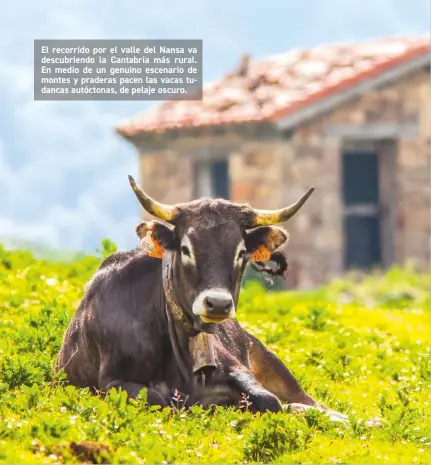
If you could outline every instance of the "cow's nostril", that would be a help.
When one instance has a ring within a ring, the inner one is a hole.
[[[205,306],[207,310],[212,310],[214,307],[214,305],[211,298],[207,296],[204,300]]]
[[[230,311],[232,304],[231,298],[224,297],[207,296],[204,300],[204,305],[207,311],[216,314],[222,314],[220,313],[226,314]]]

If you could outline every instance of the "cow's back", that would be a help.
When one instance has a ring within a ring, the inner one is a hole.
[[[159,366],[158,358],[168,355],[166,344],[166,328],[164,311],[164,297],[161,278],[161,262],[148,256],[142,251],[137,249],[132,251],[115,253],[104,260],[86,287],[84,296],[66,331],[56,365],[57,370],[64,369],[69,383],[79,387],[102,388],[99,384],[100,374],[106,364],[111,364],[112,371],[128,370],[128,377],[135,378],[137,382],[145,383],[150,378],[158,377]]]

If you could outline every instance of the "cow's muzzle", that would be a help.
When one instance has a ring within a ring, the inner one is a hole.
[[[220,323],[227,319],[235,317],[235,306],[231,293],[223,289],[209,289],[200,293],[196,298],[193,304],[192,309],[193,313],[201,318],[204,323]]]

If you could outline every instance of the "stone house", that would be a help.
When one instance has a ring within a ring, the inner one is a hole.
[[[204,196],[219,196],[260,208],[277,208],[291,204],[313,185],[316,190],[301,211],[286,226],[291,236],[287,251],[291,270],[287,286],[307,288],[323,283],[349,269],[387,268],[392,264],[410,261],[420,270],[428,269],[430,253],[430,37],[378,38],[366,41],[324,45],[308,50],[296,50],[256,61],[244,56],[239,67],[216,82],[204,87],[203,101],[166,102],[116,128],[118,134],[133,144],[139,152],[140,181],[148,193],[163,202],[174,203]]]

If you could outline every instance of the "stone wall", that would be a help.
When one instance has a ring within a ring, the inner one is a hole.
[[[430,134],[431,130],[430,121],[430,103],[431,99],[429,75],[424,73],[415,76],[410,83],[404,86],[402,96],[406,106],[412,115],[416,114],[419,119],[420,133],[418,138],[411,140],[400,140],[398,150],[398,169],[397,176],[399,209],[397,220],[397,260],[402,262],[409,259],[421,269],[429,269],[430,257],[430,217],[431,209],[430,205],[431,193],[430,170]]]
[[[231,200],[240,203],[250,203],[253,207],[265,209],[279,208],[283,201],[283,161],[288,144],[278,141],[264,141],[262,142],[246,143],[242,146],[240,151],[233,152],[229,161],[229,167],[231,186]]]
[[[310,125],[296,131],[290,143],[289,155],[284,159],[284,204],[288,205],[295,201],[313,185],[315,191],[299,213],[285,225],[291,236],[288,251],[288,255],[291,261],[293,275],[289,285],[309,288],[325,281],[336,275],[342,268],[342,239],[340,193],[339,140],[333,139],[325,139],[322,135],[319,125]]]
[[[302,287],[318,284],[343,273],[343,238],[342,234],[340,158],[343,145],[347,142],[341,138],[325,136],[325,126],[337,124],[363,124],[396,123],[401,124],[418,123],[420,133],[415,137],[401,137],[392,144],[394,151],[389,155],[395,158],[394,186],[381,185],[381,190],[393,189],[391,199],[395,212],[394,231],[389,231],[394,237],[394,259],[397,263],[412,262],[421,270],[429,270],[430,250],[430,212],[431,208],[430,165],[430,90],[429,71],[423,70],[404,78],[393,84],[369,92],[352,102],[337,108],[327,114],[297,128],[291,142],[291,156],[284,161],[292,166],[285,176],[285,200],[292,201],[311,184],[316,185],[316,191],[309,203],[289,227],[292,233],[291,256],[295,263],[297,284]],[[376,140],[375,145],[382,154],[385,144]],[[294,185],[296,189],[290,189],[289,185]]]
[[[422,70],[392,84],[369,92],[355,101],[337,108],[330,113],[298,128],[292,139],[292,150],[293,156],[290,178],[297,188],[305,189],[311,183],[316,186],[315,197],[296,220],[292,220],[292,257],[299,262],[297,273],[300,285],[318,284],[343,272],[342,262],[343,238],[341,233],[340,164],[341,147],[347,142],[340,138],[325,136],[325,127],[332,124],[363,124],[396,123],[400,124],[419,123],[419,134],[415,137],[401,137],[392,144],[394,150],[390,155],[395,158],[395,183],[391,200],[396,214],[393,230],[395,247],[394,259],[397,263],[412,262],[421,270],[429,270],[430,250],[430,212],[431,208],[430,163],[430,90],[429,71]],[[376,140],[375,145],[382,154],[384,144]],[[299,195],[292,190],[286,197]],[[389,187],[382,185],[381,190]]]
[[[342,124],[419,123],[420,132],[418,136],[401,138],[389,145],[376,142],[382,151],[390,149],[389,155],[394,163],[394,193],[389,198],[394,207],[393,229],[394,258],[399,264],[411,259],[421,270],[429,267],[430,241],[430,97],[429,71],[424,70],[399,80],[393,84],[370,91],[361,97],[297,127],[290,137],[259,137],[240,136],[233,129],[216,136],[203,135],[190,138],[180,138],[168,144],[170,148],[156,151],[142,150],[140,160],[143,185],[148,193],[161,201],[169,203],[191,200],[193,196],[193,160],[201,158],[228,156],[231,181],[231,199],[236,202],[248,202],[258,208],[278,208],[294,202],[313,185],[316,190],[298,215],[285,225],[292,237],[287,248],[291,269],[288,286],[306,288],[320,284],[343,273],[343,248],[340,162],[342,150],[347,141],[326,132],[327,125]],[[387,192],[393,187],[388,184],[381,187]]]
[[[140,167],[139,168],[140,174],[139,183],[150,196],[161,202],[171,204],[187,201],[192,198],[193,186],[193,168],[191,160],[187,158],[178,159],[176,152],[172,150],[161,150],[154,152],[141,153],[139,160]],[[143,218],[148,219],[153,218],[143,210]]]

